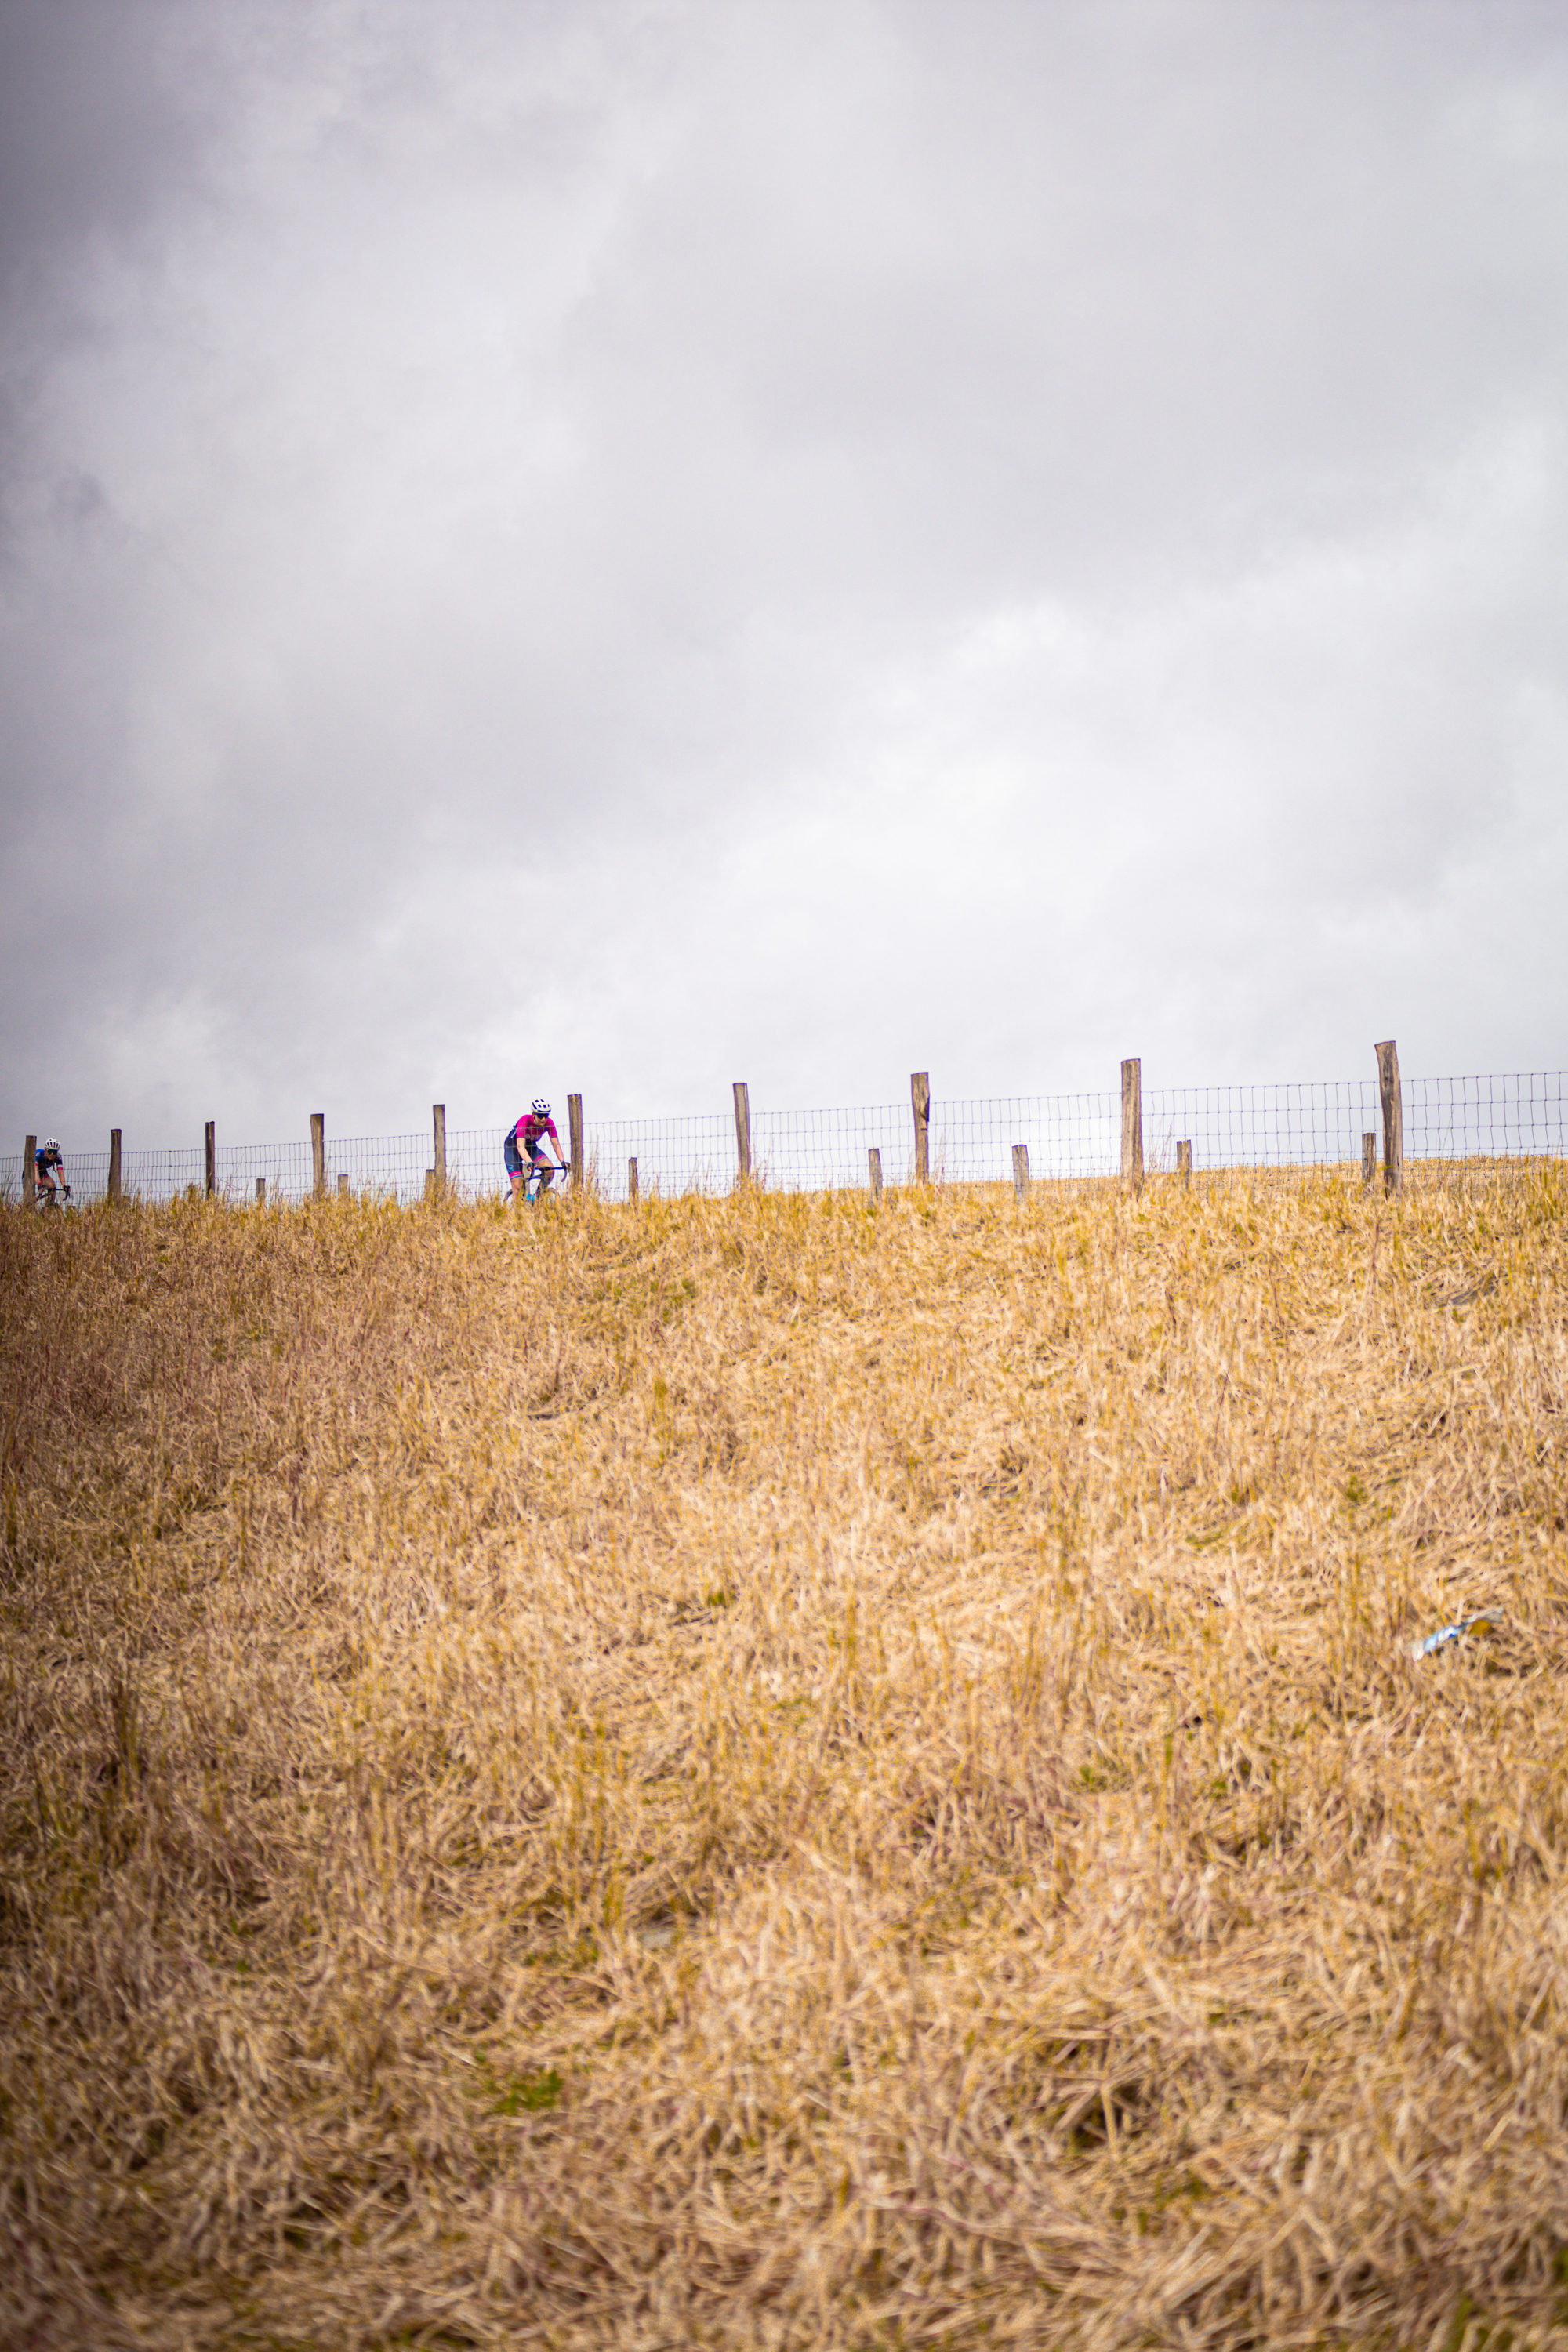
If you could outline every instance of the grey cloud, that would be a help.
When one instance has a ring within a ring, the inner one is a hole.
[[[124,236],[144,227],[175,184],[189,181],[211,123],[201,96],[180,71],[182,37],[193,16],[188,7],[138,5],[136,0],[5,0],[0,8],[0,283],[14,301],[18,285],[36,300],[52,268],[96,236]]]
[[[945,6],[190,8],[148,5],[0,14],[0,83],[26,135],[1,164],[5,485],[0,685],[9,716],[5,814],[13,1126],[49,1086],[100,1126],[108,1091],[187,1123],[214,1095],[263,1125],[329,1084],[342,1116],[377,1125],[435,1088],[488,1103],[534,1062],[625,1100],[709,1098],[743,1049],[760,1086],[864,1093],[914,1055],[990,1086],[1083,1082],[1144,1025],[1190,1074],[1331,1057],[1406,982],[1440,1045],[1553,1052],[1552,958],[1499,911],[1564,868],[1564,836],[1541,780],[1560,752],[1568,39],[1554,11],[1396,10]],[[38,1019],[31,975],[66,941],[72,986]],[[1485,945],[1493,971],[1479,988],[1451,976]]]

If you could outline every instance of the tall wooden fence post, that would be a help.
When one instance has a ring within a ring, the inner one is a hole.
[[[1141,1097],[1141,1058],[1130,1058],[1121,1062],[1121,1176],[1124,1182],[1131,1182],[1135,1190],[1141,1189],[1143,1179],[1143,1159]]]
[[[1185,1188],[1190,1189],[1192,1171],[1192,1143],[1190,1139],[1178,1140],[1176,1147],[1176,1171]]]
[[[214,1198],[216,1190],[216,1122],[209,1120],[205,1125],[205,1193],[208,1199]]]
[[[326,1190],[326,1174],[324,1114],[318,1112],[310,1115],[310,1139],[313,1193],[317,1198],[324,1197]]]
[[[635,1206],[639,1201],[639,1181],[637,1158],[634,1156],[628,1159],[628,1200]]]
[[[915,1176],[917,1181],[929,1181],[929,1144],[930,1084],[929,1072],[911,1073],[911,1101],[913,1113]]]
[[[570,1094],[568,1099],[570,1150],[570,1181],[574,1189],[580,1189],[584,1181],[584,1132],[583,1098],[580,1094]]]
[[[869,1189],[874,1203],[880,1201],[883,1190],[883,1172],[879,1147],[869,1147],[868,1151]]]
[[[34,1205],[36,1192],[36,1155],[37,1139],[36,1134],[28,1134],[25,1139],[22,1175],[22,1198],[25,1206],[30,1208]]]
[[[1375,1131],[1365,1131],[1362,1139],[1362,1183],[1363,1192],[1370,1192],[1374,1183],[1377,1157],[1377,1137]]]
[[[1403,1130],[1402,1100],[1396,1045],[1393,1040],[1376,1044],[1383,1118],[1384,1185],[1387,1194],[1398,1195],[1403,1190]]]
[[[1026,1144],[1016,1144],[1012,1147],[1013,1180],[1016,1196],[1020,1203],[1026,1198],[1029,1190],[1030,1177],[1028,1149]]]
[[[435,1104],[433,1108],[435,1179],[437,1193],[444,1194],[447,1188],[447,1148],[445,1104]]]
[[[113,1203],[121,1200],[121,1129],[115,1128],[110,1129],[109,1166],[106,1192],[107,1199]]]
[[[738,1182],[743,1185],[750,1178],[752,1168],[748,1082],[738,1081],[733,1083],[734,1113],[738,1158]]]
[[[257,1205],[263,1208],[266,1204],[267,1192],[267,1179],[258,1175],[255,1180],[255,1195]]]

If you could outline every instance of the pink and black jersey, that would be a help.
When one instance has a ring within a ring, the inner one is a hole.
[[[559,1153],[559,1138],[553,1120],[550,1117],[531,1111],[519,1119],[511,1132],[513,1137],[523,1150],[531,1155],[535,1152],[542,1137],[548,1134]]]

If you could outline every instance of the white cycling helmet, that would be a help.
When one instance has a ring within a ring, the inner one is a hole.
[[[550,1112],[550,1103],[542,1097],[535,1097],[531,1108],[534,1113],[542,1116],[548,1116]]]
[[[58,1151],[58,1146],[57,1139],[50,1137],[45,1139],[42,1149],[47,1152]]]

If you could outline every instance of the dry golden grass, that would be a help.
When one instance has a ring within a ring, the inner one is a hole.
[[[563,1205],[519,1219],[486,1207],[101,1210],[68,1222],[0,1213],[4,1889],[0,1948],[0,2339],[15,2347],[1181,2345],[1536,2345],[1562,2330],[1568,2294],[1568,1539],[1564,1539],[1568,1182],[1552,1173],[1369,1205],[1326,1179],[1034,1199],[979,1193]],[[1411,1638],[1483,1601],[1501,1633],[1413,1664]]]

